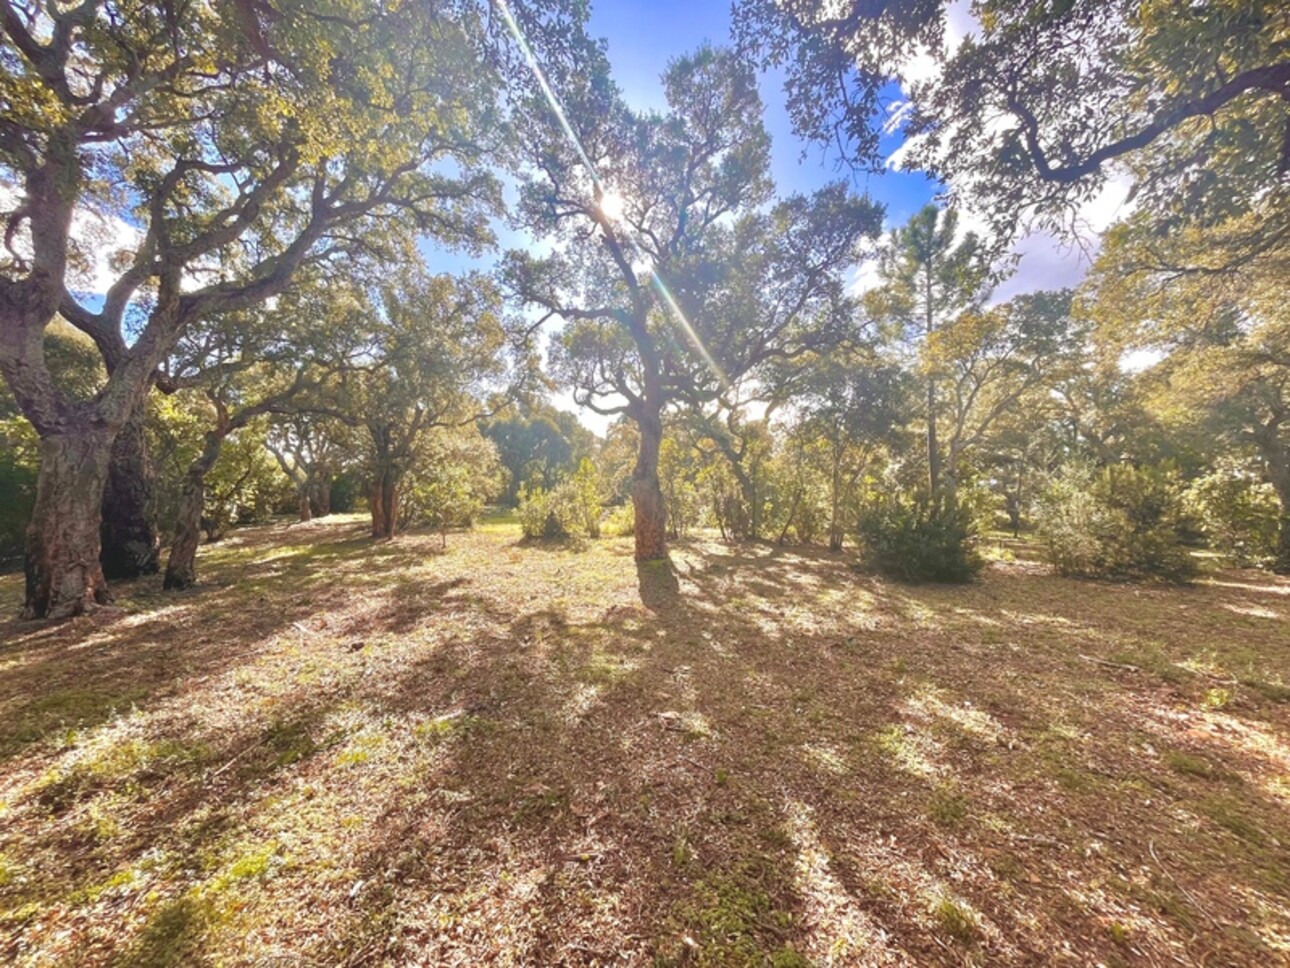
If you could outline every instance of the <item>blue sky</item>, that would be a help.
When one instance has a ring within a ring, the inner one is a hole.
[[[671,59],[691,51],[706,41],[719,45],[730,43],[730,0],[657,0],[647,3],[624,0],[602,0],[593,4],[590,25],[593,35],[606,38],[613,75],[630,106],[639,109],[665,109],[660,76]],[[763,75],[760,82],[767,129],[772,137],[772,173],[779,193],[809,192],[836,178],[851,179],[854,192],[867,193],[886,208],[885,228],[899,226],[936,195],[939,185],[921,173],[890,170],[876,174],[854,174],[837,166],[834,158],[818,145],[802,143],[794,134],[787,115],[781,75],[773,72]],[[995,292],[995,301],[1038,288],[1057,288],[1076,285],[1087,268],[1087,253],[1044,236],[1032,236],[1017,245],[1021,259],[1016,273]],[[452,272],[493,266],[495,255],[473,260],[459,253],[426,250],[432,270]],[[496,228],[501,249],[532,246],[534,241],[497,223]],[[974,26],[962,3],[963,10],[951,9],[951,32],[960,36]],[[602,432],[607,422],[586,411],[578,413],[584,424]],[[889,154],[901,146],[900,135],[887,136],[882,147]],[[576,410],[569,395],[561,393],[552,401],[562,409]],[[892,85],[892,100],[900,99],[900,89]]]
[[[605,0],[594,5],[590,25],[593,34],[607,38],[615,78],[631,106],[642,108],[665,108],[659,77],[670,59],[693,50],[707,40],[718,46],[730,42],[730,8],[728,0],[661,0],[651,3]],[[810,191],[831,180],[851,175],[836,168],[833,157],[826,157],[819,146],[803,143],[794,136],[784,104],[781,75],[775,72],[761,77],[761,95],[766,108],[765,123],[773,139],[772,173],[781,194]],[[891,172],[859,177],[853,180],[855,191],[868,193],[886,205],[889,224],[900,224],[932,198],[937,186],[922,174]],[[892,137],[883,147],[889,151],[899,146],[899,137]],[[893,98],[900,95],[893,87]]]
[[[666,109],[660,77],[671,59],[693,51],[706,41],[719,45],[730,43],[730,9],[728,0],[661,0],[649,4],[625,0],[603,0],[592,7],[590,32],[606,39],[614,78],[633,109]],[[867,193],[885,205],[887,226],[898,225],[933,198],[938,186],[923,174],[892,171],[879,174],[855,174],[839,168],[820,146],[800,141],[794,134],[786,111],[781,74],[771,71],[760,78],[766,126],[772,137],[772,174],[780,194],[811,191],[832,180],[849,179],[855,192]],[[432,270],[454,272],[469,268],[485,268],[493,264],[493,255],[478,259],[426,247]],[[513,232],[499,222],[495,226],[501,248],[528,246],[532,240]],[[885,140],[884,148],[891,152],[901,144],[898,135]],[[899,97],[899,90],[893,85],[892,97]]]

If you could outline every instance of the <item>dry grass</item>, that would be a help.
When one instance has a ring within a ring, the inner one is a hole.
[[[0,961],[23,965],[498,965],[1269,964],[1290,962],[1290,584],[1251,573],[1223,573],[1187,590],[1057,580],[1025,561],[996,564],[971,587],[900,587],[855,574],[840,555],[693,541],[676,548],[675,569],[634,567],[626,538],[576,548],[523,547],[506,524],[452,538],[442,554],[437,535],[373,544],[354,518],[252,530],[202,553],[203,588],[163,597],[152,580],[121,587],[123,612],[57,625],[0,623]],[[16,608],[20,578],[0,577],[0,608]]]

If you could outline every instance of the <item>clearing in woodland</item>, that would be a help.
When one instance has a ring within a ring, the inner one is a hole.
[[[856,573],[844,555],[697,539],[678,543],[672,566],[634,564],[630,538],[561,545],[522,544],[513,524],[498,520],[473,533],[372,542],[358,518],[248,529],[201,552],[202,587],[163,598],[155,578],[117,586],[119,609],[58,624],[0,624],[0,960],[17,965],[642,965],[1275,964],[1290,958],[1290,582],[1254,572],[1218,571],[1189,588],[1073,582],[1007,553],[970,586],[897,585]],[[0,577],[0,609],[12,615],[21,601],[21,575]]]

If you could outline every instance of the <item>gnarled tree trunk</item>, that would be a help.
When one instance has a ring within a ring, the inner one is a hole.
[[[159,569],[159,542],[154,522],[151,517],[153,480],[144,427],[144,407],[140,405],[119,432],[113,444],[102,508],[101,543],[100,558],[104,575],[107,579],[130,578],[156,573]]]
[[[658,475],[659,458],[662,436],[661,413],[647,413],[639,420],[640,442],[637,462],[633,471],[631,493],[635,517],[635,558],[639,561],[667,558],[666,533],[666,511]]]
[[[316,514],[320,517],[327,517],[330,513],[332,483],[329,476],[321,476],[316,479],[313,489],[313,500],[316,505]]]
[[[202,514],[204,507],[204,479],[217,460],[225,435],[214,432],[207,432],[204,449],[188,468],[182,488],[175,534],[167,564],[163,587],[168,590],[189,588],[196,583],[195,558],[200,541]]]
[[[369,489],[369,501],[372,524],[372,537],[380,539],[392,539],[397,534],[399,507],[399,487],[402,476],[395,461],[388,457],[382,457],[375,462]]]
[[[47,435],[41,441],[36,501],[26,539],[26,600],[22,615],[29,618],[63,618],[91,611],[111,600],[100,562],[100,514],[113,439],[110,429],[99,425],[70,427],[66,432]]]

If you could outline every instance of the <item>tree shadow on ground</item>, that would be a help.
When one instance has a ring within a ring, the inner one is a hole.
[[[1091,585],[998,568],[970,587],[896,586],[854,574],[838,556],[806,549],[734,548],[702,540],[678,545],[674,565],[632,568],[627,542],[594,542],[578,555],[529,554],[504,535],[477,535],[431,557],[418,536],[378,548],[320,528],[312,551],[264,539],[253,563],[231,554],[206,602],[235,617],[246,594],[310,611],[217,626],[223,642],[190,655],[162,641],[187,634],[155,612],[105,652],[95,676],[126,678],[140,649],[161,665],[154,690],[133,709],[83,726],[69,742],[31,741],[15,752],[2,775],[5,953],[17,963],[57,952],[81,964],[309,963],[696,964],[1074,964],[1142,960],[1269,964],[1290,917],[1285,799],[1287,705],[1275,696],[1285,646],[1273,622],[1227,609],[1250,595],[1221,587],[1176,590]],[[60,647],[72,655],[102,630],[73,627]]]

